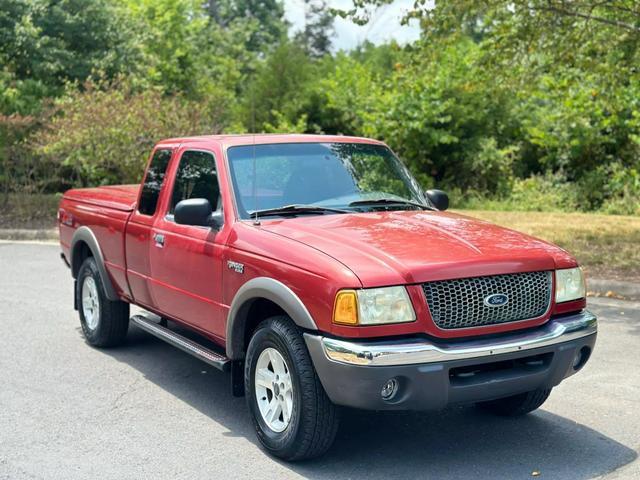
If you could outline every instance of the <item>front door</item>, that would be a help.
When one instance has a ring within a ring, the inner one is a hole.
[[[152,227],[156,217],[161,191],[164,185],[166,173],[172,156],[172,150],[168,148],[158,148],[153,153],[142,186],[138,201],[138,208],[131,216],[127,225],[125,242],[127,266],[127,277],[132,295],[136,303],[151,308],[155,307],[150,288],[150,251]]]
[[[210,201],[214,211],[221,209],[220,191],[217,176],[215,158],[211,152],[187,149],[181,152],[169,200],[166,204],[164,215],[158,215],[152,231],[153,242],[150,252],[151,283],[152,293],[157,309],[169,317],[190,325],[205,333],[224,339],[225,320],[221,303],[222,295],[221,283],[223,246],[220,242],[220,234],[215,228],[176,224],[173,215],[176,204],[182,200],[194,198],[204,198]]]

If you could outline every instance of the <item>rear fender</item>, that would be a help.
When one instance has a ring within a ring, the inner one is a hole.
[[[120,300],[105,266],[104,258],[96,237],[89,227],[83,226],[76,230],[72,238],[70,249],[70,261],[73,278],[77,279],[78,273],[83,259],[81,255],[81,245],[86,244],[90,251],[96,262],[99,273],[107,298],[112,301]]]

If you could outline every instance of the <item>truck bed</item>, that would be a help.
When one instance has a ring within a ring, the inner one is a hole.
[[[58,213],[60,241],[64,257],[69,263],[71,259],[70,252],[71,242],[74,234],[80,227],[88,227],[95,236],[101,252],[104,258],[104,265],[113,282],[116,292],[123,297],[130,297],[126,276],[125,234],[127,222],[135,208],[140,185],[118,185],[68,190],[63,196]]]
[[[133,211],[137,198],[140,186],[135,184],[133,185],[127,185],[105,186],[92,188],[74,189],[67,191],[63,197],[72,201],[127,212]]]

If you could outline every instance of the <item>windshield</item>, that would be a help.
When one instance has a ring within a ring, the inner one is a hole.
[[[350,143],[294,143],[290,144],[271,144],[238,146],[229,148],[227,153],[239,216],[247,220],[254,212],[294,205],[316,206],[351,211],[367,211],[379,209],[415,209],[429,206],[417,182],[387,147],[381,145]]]

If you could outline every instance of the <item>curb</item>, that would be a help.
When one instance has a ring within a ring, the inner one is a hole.
[[[58,231],[55,227],[50,229],[0,229],[0,240],[17,241],[58,241]]]
[[[592,278],[587,279],[588,296],[595,297],[606,297],[619,299],[636,300],[640,300],[640,283],[615,280]]]

